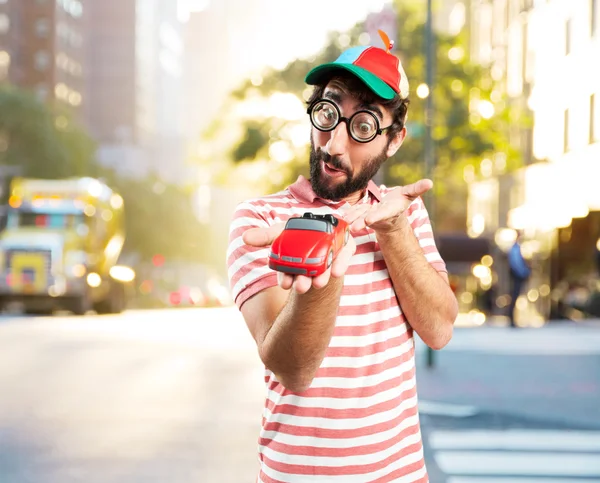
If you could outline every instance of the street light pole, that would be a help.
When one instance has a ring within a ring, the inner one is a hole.
[[[427,15],[425,35],[426,75],[426,84],[428,88],[428,94],[426,98],[425,127],[425,154],[426,176],[432,178],[434,174],[434,153],[432,135],[433,109],[433,64],[434,60],[433,47],[432,10],[432,0],[427,0]],[[428,207],[430,217],[433,217],[432,206]],[[432,205],[433,197],[430,193],[428,203]]]
[[[432,135],[433,111],[433,94],[434,90],[433,81],[433,65],[434,61],[433,30],[432,22],[433,18],[432,9],[432,0],[427,0],[427,13],[425,34],[426,76],[426,84],[428,88],[428,94],[426,98],[425,125],[425,144],[424,148],[426,177],[435,182],[434,177],[434,149]],[[435,219],[435,199],[431,191],[426,195],[427,204],[427,208],[432,226]],[[427,347],[427,367],[433,367],[434,363],[434,352],[431,348]]]

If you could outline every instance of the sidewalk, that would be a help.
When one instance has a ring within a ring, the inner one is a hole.
[[[454,327],[460,328],[489,327],[509,327],[509,320],[508,316],[494,315],[486,317],[484,314],[477,312],[471,313],[459,313]],[[596,318],[591,318],[579,321],[567,320],[563,319],[559,320],[552,320],[541,322],[539,327],[523,327],[526,328],[545,328],[549,326],[577,325],[584,326],[596,327],[600,328],[600,319]]]
[[[417,374],[419,398],[428,403],[448,403],[474,407],[481,410],[548,420],[600,429],[600,321],[592,320],[584,322],[552,322],[540,329],[515,329],[508,327],[486,325],[472,328],[456,328],[453,339],[444,350],[434,352],[434,368],[426,367],[426,348],[421,341],[417,340]]]
[[[563,321],[551,321],[539,328],[514,328],[501,323],[467,327],[456,327],[451,341],[440,353],[461,351],[500,354],[542,355],[600,355],[600,321],[595,319],[583,322]]]

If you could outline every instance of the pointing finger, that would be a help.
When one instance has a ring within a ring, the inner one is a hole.
[[[402,194],[410,199],[414,199],[422,195],[428,191],[433,187],[433,182],[429,179],[421,179],[415,183],[405,186],[401,187]]]

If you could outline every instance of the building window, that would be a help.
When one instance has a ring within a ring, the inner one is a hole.
[[[58,0],[58,3],[63,7],[64,11],[68,13],[75,18],[81,17],[83,13],[83,4],[78,0]]]
[[[0,13],[0,34],[3,34],[7,33],[10,27],[10,20],[7,14],[2,13],[1,15]]]
[[[42,71],[47,70],[50,64],[50,55],[45,51],[38,51],[34,56],[34,65],[37,70]]]
[[[572,25],[572,20],[568,19],[566,23],[565,32],[565,55],[569,55],[571,52],[572,44],[571,46]]]
[[[569,109],[564,110],[564,123],[563,144],[563,152],[566,153],[569,151]]]
[[[82,16],[83,12],[83,6],[81,2],[77,1],[73,1],[71,4],[70,10],[70,14],[75,18],[79,18]]]
[[[70,91],[68,87],[63,83],[60,83],[55,86],[55,96],[59,99],[63,100],[68,99],[69,91]]]
[[[71,30],[69,35],[69,39],[68,41],[71,47],[78,48],[82,47],[82,38],[78,33]]]
[[[41,18],[36,21],[35,26],[35,32],[37,37],[42,38],[48,38],[50,31],[50,23],[48,19],[44,18]]]
[[[598,109],[596,98],[596,94],[592,94],[590,97],[590,109],[589,116],[590,114],[589,135],[589,142],[590,144],[594,143],[600,139],[600,130],[599,126],[600,122],[600,109]]]
[[[597,21],[598,13],[598,0],[590,0],[590,32],[592,37],[596,34],[597,30],[597,25],[598,19]]]
[[[2,81],[8,77],[8,72],[10,65],[10,55],[7,51],[1,50],[0,51],[0,81]]]
[[[11,61],[10,55],[7,51],[1,50],[0,51],[0,68],[7,67],[10,65],[10,61]]]
[[[48,99],[49,91],[49,87],[45,84],[39,84],[38,86],[37,84],[35,91],[37,96],[41,101],[45,101]]]
[[[82,97],[80,93],[76,91],[71,91],[68,97],[68,102],[72,105],[76,107],[81,105],[82,101]]]

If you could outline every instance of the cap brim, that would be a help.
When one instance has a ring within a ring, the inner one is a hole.
[[[370,72],[361,67],[352,64],[334,63],[327,63],[316,67],[309,72],[305,78],[305,82],[310,85],[315,85],[320,83],[336,71],[343,70],[350,72],[363,81],[368,88],[381,98],[388,100],[392,99],[398,95],[390,86]]]

